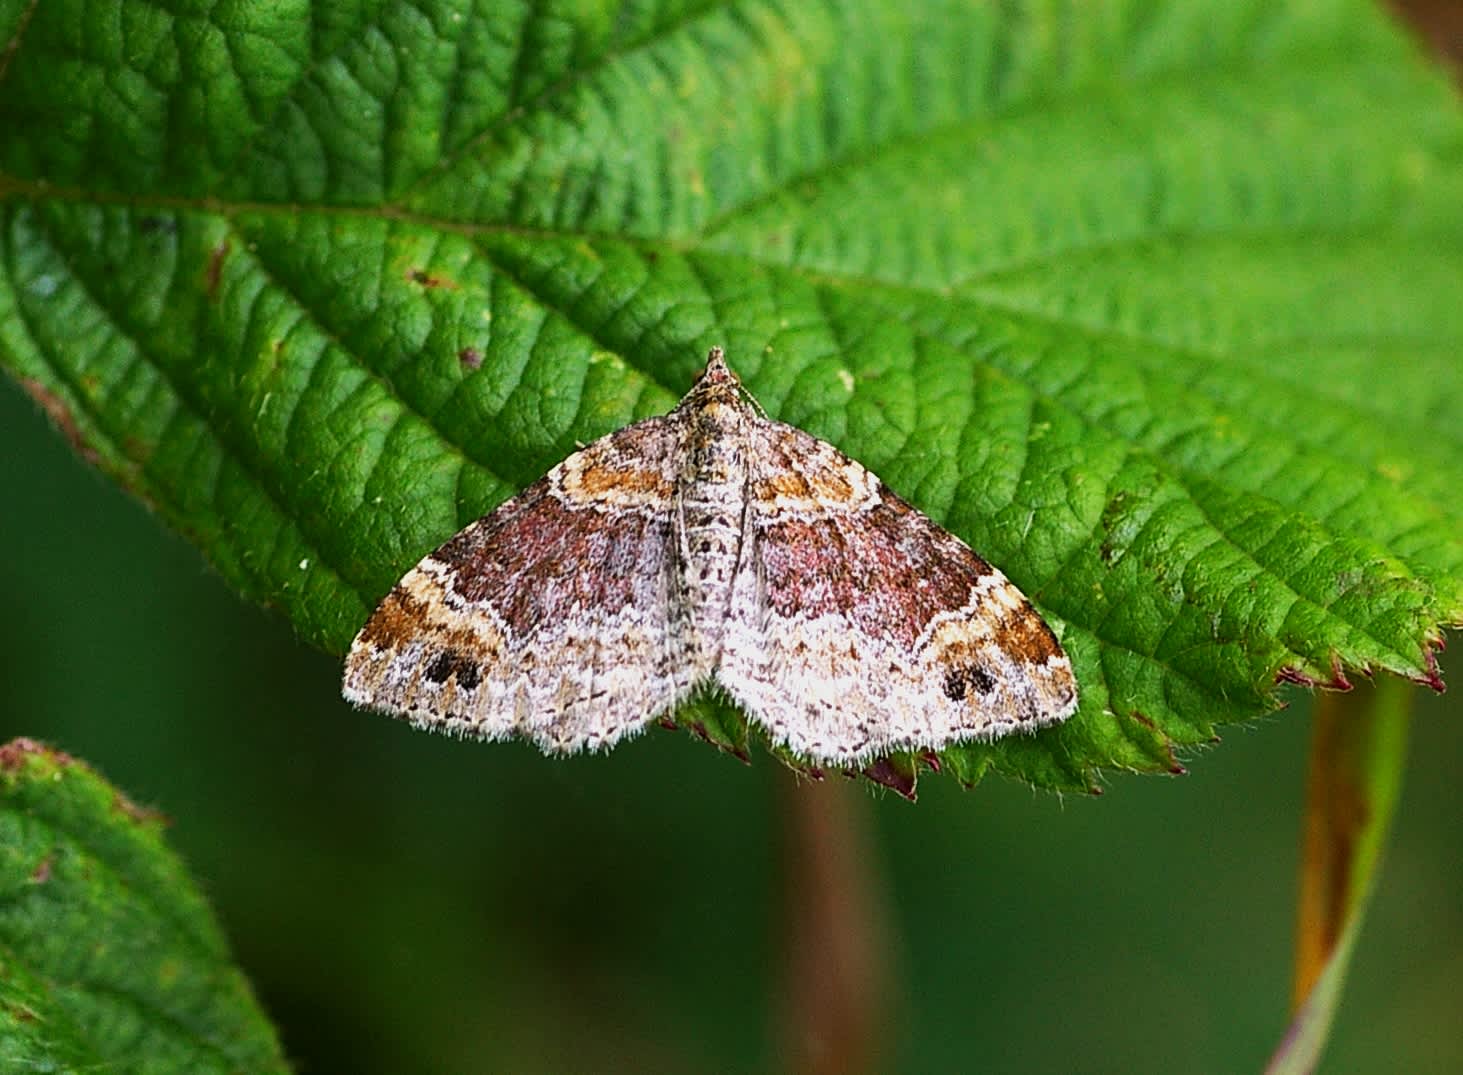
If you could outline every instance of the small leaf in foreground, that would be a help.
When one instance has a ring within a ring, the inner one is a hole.
[[[113,1070],[135,1072],[287,1072],[275,1035],[230,956],[213,916],[177,857],[164,844],[160,818],[134,806],[85,764],[31,741],[18,738],[0,748],[0,1038],[4,1069]]]

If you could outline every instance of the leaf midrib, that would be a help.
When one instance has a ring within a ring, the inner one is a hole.
[[[713,2],[701,7],[689,7],[681,16],[639,39],[627,40],[620,49],[609,49],[592,63],[572,70],[544,88],[529,101],[515,105],[509,98],[517,90],[527,25],[540,11],[536,8],[519,23],[518,46],[513,61],[503,110],[484,123],[483,128],[424,170],[392,196],[393,201],[402,201],[426,182],[451,169],[454,161],[465,157],[506,126],[538,110],[545,103],[621,59],[647,48],[708,16],[733,6],[730,2]],[[273,130],[274,121],[293,104],[297,104],[299,91],[324,65],[342,59],[342,50],[352,47],[370,30],[380,31],[383,21],[379,16],[362,20],[349,35],[343,37],[340,49],[315,55],[302,67],[286,92],[281,93],[269,113],[258,118],[256,129],[242,142],[231,159],[220,168],[217,182],[226,182],[250,157],[262,137]],[[451,130],[451,113],[443,111],[440,130]],[[460,68],[460,48],[454,50],[454,75]],[[456,97],[446,95],[443,104],[450,109]],[[383,158],[383,176],[391,173]]]
[[[220,447],[226,450],[281,514],[293,520],[302,537],[308,541],[324,566],[365,603],[370,603],[360,583],[351,581],[325,550],[328,543],[306,531],[298,514],[278,499],[269,483],[265,482],[236,446],[226,441],[208,421],[206,412],[180,388],[179,382],[164,363],[153,357],[130,335],[124,332],[112,316],[112,330],[127,338],[138,354],[164,377],[176,398],[210,429]],[[389,377],[368,363],[352,348],[347,347],[310,308],[308,304],[274,278],[274,284],[295,303],[302,312],[307,312],[319,331],[344,353],[349,356],[401,406],[404,412],[417,416],[450,451],[458,456],[460,466],[471,463],[508,488],[517,487],[483,462],[469,455],[464,444],[443,427],[417,403],[402,396],[393,388]],[[1170,353],[1203,354],[1202,348],[1181,347],[1160,338],[1094,327],[1077,320],[1056,318],[967,293],[960,297],[1006,314],[1045,322],[1061,330],[1079,333],[1090,338],[1118,338],[1126,342],[1161,348]],[[798,275],[809,282],[847,290],[857,288],[908,292],[930,298],[947,297],[942,289],[934,290],[916,285],[902,285],[875,278],[806,271],[773,262],[692,247],[690,251],[700,256],[731,257],[765,270],[781,270]],[[505,233],[522,234],[523,229],[507,229],[493,225],[462,226],[406,214],[389,214],[417,226],[455,231],[470,237]],[[1385,237],[1386,229],[1316,231],[1310,228],[1270,228],[1265,233],[1304,239],[1313,236],[1332,242],[1342,233],[1365,239],[1380,232]],[[554,307],[547,297],[511,272],[497,259],[490,259],[494,267],[543,304],[591,336],[595,335],[573,317],[570,310]],[[216,204],[212,207],[227,219],[241,212],[252,211],[264,213],[286,211],[284,207],[268,204],[232,209]],[[664,390],[674,394],[672,386],[662,383],[651,370],[631,362],[650,383],[659,383]],[[574,233],[547,232],[534,228],[532,234],[562,238],[573,237],[582,241],[584,237]],[[164,202],[126,199],[135,209],[154,205],[164,208]],[[1420,502],[1432,517],[1448,522],[1431,502]],[[1048,396],[1042,398],[1075,415],[1090,428],[1091,422]],[[78,396],[98,423],[102,417],[82,393]],[[647,240],[631,241],[633,246],[656,248],[667,244]],[[88,299],[99,309],[106,309],[91,289],[85,288]],[[375,217],[380,213],[357,210],[335,210],[342,213]],[[1152,234],[1133,237],[1133,243],[1152,243],[1157,237]],[[63,370],[48,362],[51,369],[64,381],[70,383]],[[1235,358],[1232,352],[1214,352],[1212,357]],[[50,235],[53,247],[59,252],[65,248]],[[1351,408],[1355,406],[1335,399],[1335,405]],[[247,237],[235,228],[233,234],[242,241]],[[260,270],[267,272],[261,260],[255,257]],[[172,208],[181,207],[177,201],[168,200]],[[81,287],[80,278],[73,271],[71,275]],[[1228,240],[1233,235],[1226,233],[1217,237]],[[1318,446],[1311,446],[1312,450],[1325,454]],[[113,450],[120,450],[114,439]],[[1332,455],[1347,462],[1356,462]]]
[[[635,237],[587,230],[577,231],[504,224],[469,224],[387,206],[377,208],[306,206],[273,202],[223,202],[213,198],[137,197],[104,192],[95,193],[27,181],[9,183],[0,176],[0,200],[13,193],[26,201],[43,204],[58,202],[125,208],[138,211],[163,210],[216,215],[228,221],[247,215],[295,219],[304,214],[388,221],[428,231],[441,231],[472,240],[493,236],[561,241],[621,244],[657,254],[671,253],[738,260],[763,271],[793,273],[808,282],[846,290],[863,289],[901,292],[940,302],[955,298],[979,303],[1015,316],[1046,320],[1055,326],[1079,328],[1089,335],[1100,335],[1196,356],[1244,360],[1244,355],[1177,344],[1158,336],[1126,334],[1116,329],[1100,329],[1077,320],[1065,321],[1022,306],[1001,303],[975,293],[971,285],[984,283],[1005,270],[970,277],[957,284],[923,285],[873,275],[809,268],[740,252],[704,247],[698,238],[680,239]],[[1329,228],[1278,223],[1211,231],[1172,229],[1109,237],[1096,244],[1079,243],[1045,252],[1038,264],[1095,251],[1112,252],[1160,243],[1270,239],[1311,240],[1322,246],[1341,240],[1366,241],[1408,238],[1390,228],[1391,220],[1378,218],[1365,227],[1350,226]],[[1283,337],[1263,342],[1384,344],[1463,348],[1463,338],[1350,335],[1346,337]],[[1355,402],[1331,394],[1326,401],[1357,411]],[[667,393],[676,394],[677,388],[640,370]],[[292,292],[284,291],[303,311],[310,308]],[[352,355],[328,328],[320,331]],[[1463,448],[1463,435],[1454,435],[1459,448]]]

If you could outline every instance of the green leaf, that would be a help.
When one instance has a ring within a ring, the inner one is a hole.
[[[381,594],[421,555],[586,441],[672,405],[717,342],[770,413],[834,441],[1004,569],[1059,627],[1080,676],[1080,715],[1041,735],[945,751],[941,766],[970,783],[992,768],[1052,787],[1094,788],[1103,768],[1177,770],[1176,751],[1277,706],[1276,679],[1344,685],[1348,673],[1385,670],[1436,686],[1440,627],[1463,621],[1459,344],[1463,342],[1463,124],[1455,95],[1376,8],[1354,0],[969,4],[865,2],[480,6],[441,1],[213,6],[205,10],[2,2],[0,26],[14,29],[0,66],[0,359],[80,448],[189,536],[242,594],[280,608],[306,639],[340,653]],[[710,737],[735,746],[742,733],[722,725]]]
[[[1383,680],[1374,691],[1346,696],[1329,696],[1316,706],[1309,775],[1297,945],[1294,1018],[1267,1069],[1268,1075],[1296,1075],[1313,1071],[1319,1062],[1340,998],[1350,960],[1375,880],[1401,786],[1412,692],[1396,682]]]
[[[178,859],[164,844],[161,819],[136,807],[83,763],[28,740],[18,739],[0,747],[0,1025],[0,1066],[7,1070],[89,1070],[101,1068],[143,1072],[282,1072],[287,1070],[274,1034],[230,956],[212,914]]]

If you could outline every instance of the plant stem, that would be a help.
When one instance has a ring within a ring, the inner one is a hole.
[[[1313,1071],[1324,1049],[1367,902],[1400,789],[1405,760],[1408,718],[1416,688],[1396,677],[1380,677],[1373,690],[1364,688],[1346,694],[1326,692],[1316,698],[1308,779],[1299,893],[1292,1022],[1267,1071],[1274,1075]]]
[[[779,1018],[785,1070],[811,1075],[878,1071],[882,1043],[887,1036],[889,931],[882,889],[878,881],[881,865],[869,831],[869,794],[848,781],[809,782],[789,772],[781,785],[785,819],[784,1003]]]

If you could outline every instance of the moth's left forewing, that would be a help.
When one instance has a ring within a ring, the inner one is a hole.
[[[765,421],[758,426],[749,486],[746,568],[758,594],[754,606],[737,599],[718,678],[774,742],[820,763],[856,764],[899,750],[939,749],[961,740],[987,740],[1060,722],[1076,709],[1076,688],[1069,661],[1049,627],[1015,586],[958,539],[893,494],[872,473],[828,444],[790,426]]]
[[[357,636],[346,659],[343,695],[357,705],[402,716],[419,725],[487,740],[522,734],[550,752],[605,748],[669,711],[691,691],[678,637],[667,622],[671,531],[667,506],[678,462],[678,432],[666,418],[653,418],[618,431],[571,455],[540,480],[424,557],[387,595]]]

